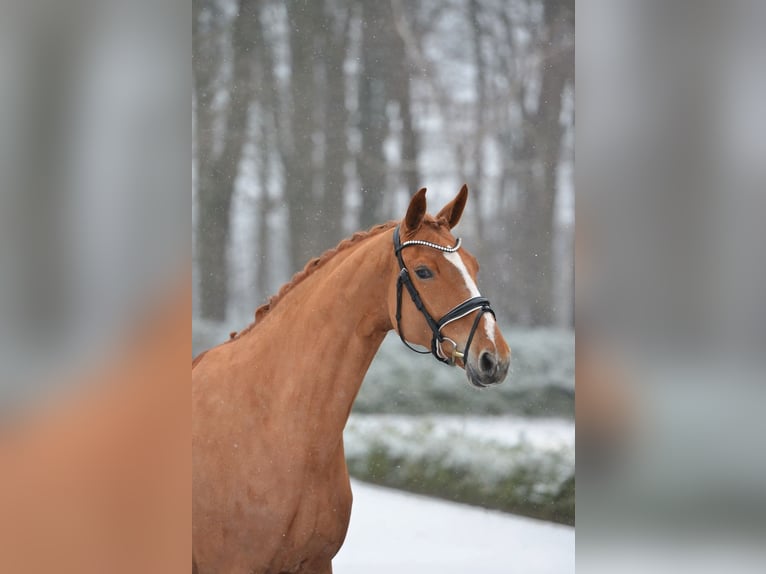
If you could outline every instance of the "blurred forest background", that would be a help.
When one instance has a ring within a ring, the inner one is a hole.
[[[428,186],[430,211],[434,213],[467,182],[471,194],[457,233],[481,263],[480,288],[491,300],[514,354],[508,382],[485,394],[467,386],[464,373],[406,351],[394,335],[385,340],[365,378],[344,433],[348,469],[355,478],[453,500],[570,524],[574,522],[574,377],[573,288],[574,0],[287,0],[193,0],[193,150],[194,354],[221,342],[251,322],[254,310],[309,260],[357,230],[403,216],[412,193]]]
[[[467,183],[471,193],[468,208],[457,232],[481,262],[480,286],[506,325],[572,327],[573,317],[574,0],[287,0],[193,0],[193,230],[195,319],[239,330],[251,321],[253,310],[308,261],[356,230],[402,216],[410,196],[420,187],[428,187],[432,213]]]

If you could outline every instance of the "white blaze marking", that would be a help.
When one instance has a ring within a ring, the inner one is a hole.
[[[462,277],[471,297],[477,297],[481,296],[480,292],[475,282],[471,276],[462,258],[457,251],[450,253],[446,252],[444,254],[445,258],[457,268]],[[485,313],[483,318],[486,335],[494,346],[495,341],[495,320],[491,313]]]
[[[495,342],[495,321],[494,316],[490,313],[485,313],[483,318],[484,320],[485,331],[489,340],[494,346]]]

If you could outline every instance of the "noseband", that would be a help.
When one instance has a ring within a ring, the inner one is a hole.
[[[400,239],[400,228],[398,224],[393,233],[394,250],[400,269],[397,282],[397,304],[396,313],[397,331],[404,345],[413,351],[422,354],[428,354],[430,351],[421,351],[413,347],[406,341],[401,328],[401,318],[402,286],[406,287],[412,300],[416,307],[423,315],[432,333],[431,349],[430,353],[439,361],[449,365],[453,365],[456,359],[463,359],[465,363],[475,332],[482,317],[486,312],[496,316],[487,298],[481,297],[473,297],[454,307],[437,321],[430,315],[410,277],[409,272],[403,260],[401,252],[404,248],[416,245],[429,247],[447,253],[457,252],[461,244],[461,239],[458,239],[454,247],[446,247],[425,241],[413,240],[402,243]],[[448,324],[468,315],[479,310],[474,320],[464,350],[460,352],[456,343],[442,335],[441,330]],[[442,349],[442,344],[445,339],[450,341],[453,345],[453,353],[451,357],[447,357]]]

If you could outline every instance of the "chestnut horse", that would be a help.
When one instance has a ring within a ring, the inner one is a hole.
[[[256,322],[226,342],[195,358],[192,369],[193,530],[193,571],[203,574],[332,573],[331,561],[343,543],[350,517],[352,498],[343,445],[343,431],[353,403],[369,365],[388,331],[396,328],[405,343],[429,347],[437,360],[465,368],[470,382],[479,388],[502,382],[508,370],[510,351],[499,331],[488,301],[480,296],[475,281],[478,264],[449,231],[458,223],[468,197],[465,185],[455,198],[434,217],[426,214],[426,189],[421,189],[412,199],[404,219],[358,233],[311,262],[256,312]]]

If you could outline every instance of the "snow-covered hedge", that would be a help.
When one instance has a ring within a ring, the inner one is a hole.
[[[346,456],[350,473],[360,479],[384,485],[443,498],[569,524],[574,523],[574,429],[565,427],[555,421],[537,427],[533,421],[527,425],[532,432],[525,433],[523,421],[514,420],[503,426],[501,419],[492,426],[474,418],[459,426],[455,418],[425,417],[382,417],[355,415],[350,420],[345,433]]]
[[[384,342],[368,372],[354,407],[356,413],[392,413],[423,414],[428,413],[495,414],[512,413],[537,416],[574,416],[574,334],[570,331],[546,329],[506,332],[506,338],[512,350],[511,370],[505,382],[496,388],[477,389],[469,385],[463,370],[445,366],[429,356],[420,356],[407,350],[392,333]]]

